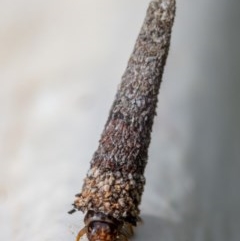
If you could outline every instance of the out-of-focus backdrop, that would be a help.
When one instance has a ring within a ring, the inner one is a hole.
[[[0,241],[33,241],[74,240],[77,232],[82,226],[83,215],[79,212],[68,216],[75,193],[79,192],[92,155],[95,150],[117,88],[144,18],[149,0],[124,0],[120,1],[104,0],[49,0],[30,0],[14,1],[1,0],[0,5],[0,194]],[[240,241],[240,127],[239,91],[240,87],[240,56],[239,1],[209,0],[194,1],[190,0],[177,0],[177,14],[174,25],[170,52],[159,97],[159,101],[146,172],[147,182],[141,206],[144,223],[137,228],[135,240],[175,241]]]

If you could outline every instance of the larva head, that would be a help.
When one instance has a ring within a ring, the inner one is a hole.
[[[87,228],[86,233],[89,240],[90,241],[115,241],[117,237],[117,233],[118,227],[112,223],[100,221],[91,221],[87,226]]]

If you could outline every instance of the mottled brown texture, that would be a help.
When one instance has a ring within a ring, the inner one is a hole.
[[[175,0],[156,0],[150,2],[146,17],[121,82],[119,87],[106,124],[100,139],[98,148],[94,154],[91,162],[91,166],[83,185],[82,192],[78,194],[74,204],[75,208],[84,212],[91,210],[113,216],[114,218],[128,222],[135,225],[139,217],[139,206],[145,183],[144,170],[147,162],[148,152],[152,128],[157,102],[157,98],[168,51],[170,42],[170,38],[175,12]]]

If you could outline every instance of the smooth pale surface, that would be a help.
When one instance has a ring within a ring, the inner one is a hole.
[[[117,88],[144,18],[149,1],[143,0],[119,1],[101,0],[55,1],[5,0],[0,2],[0,76],[1,82],[0,99],[0,240],[22,241],[29,240],[33,241],[74,240],[76,234],[82,226],[83,215],[79,212],[73,215],[68,215],[74,196],[80,189],[92,155],[95,150]],[[137,228],[135,240],[165,241],[170,240],[195,240],[240,241],[240,196],[239,192],[240,178],[240,154],[239,71],[239,5],[238,1],[208,0],[197,1],[179,0],[177,4],[177,15],[174,26],[170,53],[159,98],[158,113],[155,122],[149,156],[149,163],[146,170],[147,183],[141,207],[144,223]]]

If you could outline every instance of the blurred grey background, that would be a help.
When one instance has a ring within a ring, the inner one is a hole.
[[[14,1],[1,0],[0,5],[0,150],[0,240],[23,241],[28,240],[35,241],[74,240],[77,232],[82,226],[83,215],[79,212],[68,216],[75,193],[79,192],[91,158],[96,148],[119,82],[123,73],[145,15],[149,0],[123,0],[119,1],[105,0],[57,0]],[[137,228],[135,240],[170,241],[203,241],[240,241],[240,235],[240,161],[240,127],[239,91],[240,87],[240,58],[239,1],[209,0],[194,1],[190,0],[178,0],[177,5],[177,14],[174,25],[170,52],[160,92],[158,108],[154,126],[148,164],[146,171],[147,182],[141,207],[144,223]]]

